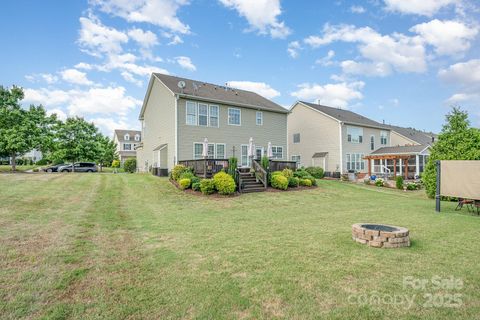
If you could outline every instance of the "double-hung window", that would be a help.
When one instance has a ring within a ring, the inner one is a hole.
[[[209,108],[209,126],[214,127],[218,127],[219,125],[219,107],[215,105],[210,105]]]
[[[355,143],[362,143],[363,141],[363,128],[350,126],[347,126],[347,138],[348,142]]]
[[[380,141],[381,145],[387,145],[387,132],[385,131],[381,131],[380,136]]]
[[[272,151],[273,159],[283,159],[283,147],[281,146],[272,146]]]
[[[231,125],[236,125],[240,126],[241,124],[241,110],[237,108],[228,108],[228,124]]]
[[[207,104],[199,103],[198,106],[198,125],[201,126],[208,126],[208,106]]]
[[[263,112],[259,111],[257,111],[256,114],[256,125],[263,125]]]
[[[346,154],[347,168],[347,170],[352,170],[357,171],[364,170],[365,168],[365,161],[363,160],[364,154],[358,153],[355,153],[351,154]]]
[[[301,156],[299,155],[292,155],[291,158],[291,160],[296,162],[297,163],[297,167],[300,167],[301,160]]]
[[[373,135],[371,135],[370,140],[370,148],[372,151],[375,150],[375,136]]]
[[[293,136],[293,143],[300,143],[300,133],[294,133]]]
[[[189,125],[197,125],[197,116],[198,114],[197,105],[195,102],[187,101],[186,104],[186,124]]]
[[[130,143],[126,143],[124,144],[123,145],[123,150],[130,151],[132,150],[131,145]]]
[[[225,144],[216,144],[216,158],[219,159],[225,159]]]

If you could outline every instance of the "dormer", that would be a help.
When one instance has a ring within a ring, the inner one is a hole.
[[[124,140],[127,141],[129,141],[130,140],[130,136],[127,132],[124,136]]]
[[[137,134],[135,136],[135,141],[140,141],[140,136],[141,135]]]

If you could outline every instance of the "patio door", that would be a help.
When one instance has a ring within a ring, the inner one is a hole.
[[[250,165],[250,160],[248,156],[248,145],[241,145],[241,154],[240,165],[243,167],[249,167]]]
[[[257,160],[261,160],[262,156],[263,158],[264,152],[264,148],[262,147],[257,146],[255,149],[256,150],[255,155],[255,159]]]

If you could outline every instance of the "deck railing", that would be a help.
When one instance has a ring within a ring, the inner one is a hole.
[[[294,171],[297,169],[297,162],[295,161],[275,160],[270,160],[269,163],[269,171],[272,172],[277,171],[281,171],[286,168],[288,168]]]
[[[183,165],[192,169],[196,176],[207,178],[211,178],[215,174],[221,171],[228,169],[229,163],[228,159],[197,159],[193,160],[183,160],[179,161],[179,164]]]
[[[257,162],[257,160],[252,160],[252,169],[254,170],[256,178],[259,181],[263,184],[265,189],[267,188],[268,182],[268,175],[266,170],[262,167],[260,163]]]

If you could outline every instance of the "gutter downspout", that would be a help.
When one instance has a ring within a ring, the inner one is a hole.
[[[178,104],[179,96],[177,93],[175,96],[175,119],[174,146],[174,164],[175,166],[178,162]]]
[[[343,122],[339,122],[339,132],[340,150],[340,172],[342,175],[343,171],[343,146],[342,131],[342,127],[344,123]]]

